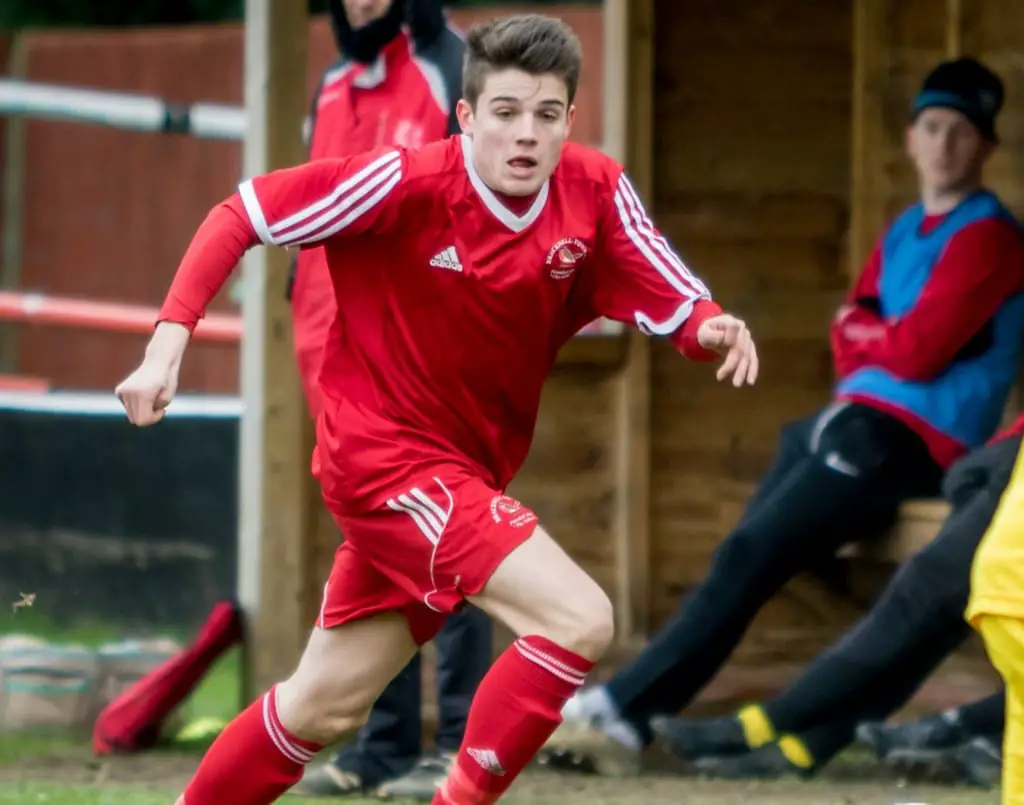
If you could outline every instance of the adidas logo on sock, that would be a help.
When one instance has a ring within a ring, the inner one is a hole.
[[[467,748],[467,754],[474,760],[486,771],[493,775],[502,776],[506,773],[497,756],[494,750],[488,749]]]

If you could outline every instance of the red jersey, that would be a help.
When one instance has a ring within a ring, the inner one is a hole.
[[[343,57],[324,74],[315,95],[310,122],[310,159],[351,155],[388,145],[417,147],[459,131],[455,107],[461,91],[461,71],[465,45],[459,36],[443,22],[440,8],[430,4],[425,29],[429,36],[417,38],[404,31],[384,46],[372,64],[361,64]],[[318,377],[322,366],[322,349],[335,309],[330,277],[322,249],[303,249],[295,262],[289,288],[294,316],[294,337],[297,359],[308,403],[314,415],[320,410]]]
[[[384,149],[353,157],[320,160],[243,181],[238,195],[206,220],[176,277],[161,317],[191,325],[255,234],[266,245],[324,247],[339,310],[325,348],[321,385],[323,408],[318,424],[318,446],[325,497],[353,513],[379,504],[413,472],[422,473],[433,464],[458,462],[498,489],[504,489],[526,456],[533,434],[542,388],[560,348],[583,326],[600,316],[636,325],[647,334],[668,336],[687,357],[706,361],[716,357],[696,344],[698,324],[722,310],[650,221],[621,167],[598,151],[571,143],[564,146],[560,163],[524,214],[511,213],[473,170],[470,138],[458,136],[414,150]]]

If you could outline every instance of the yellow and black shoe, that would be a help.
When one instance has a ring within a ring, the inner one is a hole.
[[[771,780],[789,777],[805,777],[810,775],[812,767],[795,762],[786,754],[778,743],[772,743],[742,754],[723,757],[704,757],[694,762],[694,769],[699,775],[710,778],[728,780]]]

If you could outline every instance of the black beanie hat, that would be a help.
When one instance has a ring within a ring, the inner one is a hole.
[[[995,119],[1003,105],[1005,93],[1003,83],[999,77],[974,58],[960,58],[941,63],[933,69],[925,79],[913,105],[913,116],[914,120],[925,109],[935,107],[951,108],[960,112],[977,127],[987,140],[996,140]]]

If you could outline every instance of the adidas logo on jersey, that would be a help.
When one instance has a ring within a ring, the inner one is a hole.
[[[437,254],[430,260],[429,265],[433,267],[442,268],[458,272],[462,272],[463,268],[453,245],[446,248]]]

